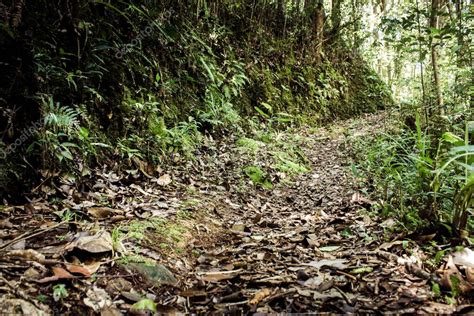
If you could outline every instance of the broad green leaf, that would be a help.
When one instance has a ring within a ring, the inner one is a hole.
[[[442,135],[442,139],[452,144],[459,143],[459,142],[463,143],[463,139],[456,135],[450,132],[446,132]]]
[[[359,268],[354,269],[350,272],[353,274],[362,274],[369,273],[373,272],[373,268],[371,267],[361,267]]]
[[[157,306],[155,302],[149,299],[142,299],[131,306],[133,307],[131,308],[138,310],[148,310],[156,313],[157,311]]]

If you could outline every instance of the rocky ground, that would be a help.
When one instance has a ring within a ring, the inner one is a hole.
[[[44,184],[36,189],[30,203],[23,205],[6,205],[0,209],[0,305],[3,313],[21,313],[29,315],[60,314],[95,314],[108,315],[162,313],[265,313],[286,312],[377,313],[381,312],[412,313],[446,313],[474,311],[468,304],[469,299],[460,298],[457,305],[442,304],[433,291],[433,285],[452,274],[456,267],[449,258],[435,266],[427,265],[423,244],[411,240],[402,232],[396,230],[396,220],[379,217],[372,207],[378,200],[364,195],[364,181],[351,175],[351,140],[382,131],[389,125],[386,112],[334,124],[337,128],[307,128],[271,134],[271,140],[255,142],[229,137],[218,141],[208,138],[193,160],[153,170],[138,160],[136,169],[107,172],[96,170],[86,183],[79,183],[72,177],[63,177],[59,185]]]

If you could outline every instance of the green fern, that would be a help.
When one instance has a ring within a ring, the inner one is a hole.
[[[79,127],[79,113],[74,109],[70,107],[66,106],[61,106],[59,102],[55,102],[50,97],[49,102],[45,103],[44,122],[45,127],[50,129],[55,132],[63,132],[69,134],[74,131],[77,131]]]

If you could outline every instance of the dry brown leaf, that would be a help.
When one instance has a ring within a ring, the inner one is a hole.
[[[121,316],[123,315],[118,308],[114,306],[109,306],[111,307],[104,308],[104,309],[100,311],[100,316]]]
[[[454,277],[459,281],[457,286],[462,293],[466,293],[472,290],[472,286],[467,282],[464,279],[462,275],[456,266],[453,257],[450,255],[444,269],[443,274],[441,281],[441,285],[448,289],[452,289],[454,285],[452,281]]]
[[[64,269],[60,267],[52,267],[53,275],[54,276],[46,277],[37,281],[39,283],[46,283],[56,281],[62,279],[70,279],[75,278],[74,276]]]
[[[421,307],[421,311],[425,313],[436,315],[444,314],[446,315],[454,313],[456,311],[456,307],[452,305],[443,304],[434,302],[430,302],[424,306]]]
[[[72,244],[68,246],[69,249],[76,248],[92,253],[98,253],[109,252],[113,250],[113,244],[111,236],[107,231],[101,231],[96,234],[92,236],[81,237],[73,242]]]
[[[100,288],[94,286],[92,289],[87,290],[86,294],[87,296],[83,301],[85,305],[91,308],[96,312],[98,312],[104,309],[108,308],[112,306],[112,300],[108,294],[104,289]]]
[[[116,211],[114,209],[107,207],[91,207],[87,209],[87,213],[94,217],[94,218],[101,219],[107,218],[113,215],[115,215]]]
[[[45,316],[51,314],[49,310],[45,311],[41,310],[31,303],[22,299],[11,299],[4,297],[0,298],[1,314],[4,315],[17,315],[40,316]]]
[[[212,282],[216,282],[218,281],[232,279],[238,275],[239,275],[242,270],[238,268],[238,270],[227,271],[223,271],[209,272],[202,274],[201,279],[205,281]]]
[[[347,260],[343,259],[322,259],[317,261],[313,261],[305,265],[318,269],[319,269],[325,266],[338,269],[343,270],[347,268]]]
[[[87,277],[91,276],[94,273],[100,268],[101,264],[101,262],[93,262],[95,263],[85,265],[85,264],[80,265],[78,264],[66,264],[66,267],[69,272],[83,275]]]
[[[267,288],[266,288],[257,292],[254,296],[249,302],[250,305],[256,305],[271,294],[271,291]]]
[[[166,174],[164,174],[158,178],[157,183],[158,185],[165,186],[171,183],[172,181],[170,175]]]
[[[466,268],[466,277],[467,281],[474,285],[474,268],[468,268],[470,267]]]
[[[374,204],[374,202],[364,197],[361,193],[357,192],[355,192],[351,197],[351,203],[366,204],[370,205]]]
[[[5,228],[13,228],[13,224],[10,222],[8,218],[6,219],[0,220],[0,228],[4,229]]]
[[[7,252],[7,256],[13,257],[17,257],[25,259],[25,260],[34,261],[41,263],[45,261],[45,256],[35,250],[31,249],[26,249],[28,250],[14,250]]]

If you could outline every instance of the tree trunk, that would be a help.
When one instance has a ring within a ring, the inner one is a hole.
[[[314,31],[316,38],[315,37],[316,43],[316,50],[315,52],[316,56],[317,61],[321,58],[322,54],[322,49],[324,38],[324,12],[323,1],[319,0],[317,4],[316,5],[314,23]]]
[[[359,53],[359,50],[360,40],[358,32],[360,31],[361,27],[361,23],[359,13],[359,9],[360,5],[359,0],[352,0],[351,3],[352,7],[353,27],[353,54],[355,55]]]
[[[444,115],[444,111],[443,98],[441,90],[440,75],[439,73],[438,58],[436,43],[435,44],[432,36],[430,40],[432,69],[433,71],[434,86],[436,95],[436,100],[437,108],[442,116]],[[430,22],[430,28],[437,29],[438,27],[438,20],[439,0],[432,0]]]
[[[332,1],[331,20],[333,31],[338,31],[336,30],[340,27],[341,21],[341,4],[342,0],[334,0]]]

